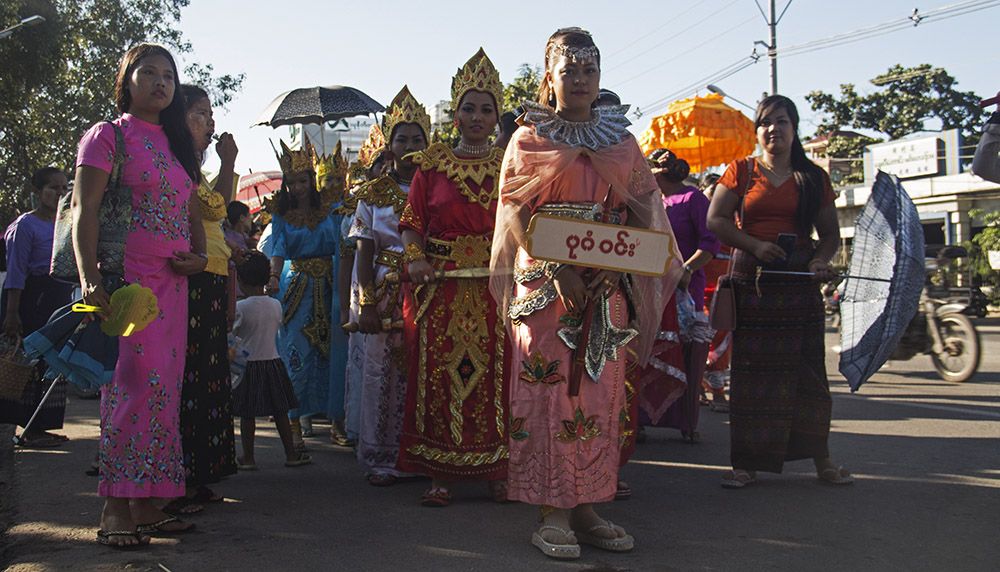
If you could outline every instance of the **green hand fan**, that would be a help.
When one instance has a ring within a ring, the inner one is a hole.
[[[134,333],[141,331],[158,316],[159,310],[156,296],[151,289],[143,287],[138,284],[131,284],[115,291],[110,297],[110,307],[106,316],[101,323],[101,329],[106,335],[126,337]],[[75,312],[98,312],[100,307],[78,303],[71,308]]]

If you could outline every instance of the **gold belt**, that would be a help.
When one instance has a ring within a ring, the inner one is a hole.
[[[399,269],[401,266],[402,253],[390,250],[381,250],[376,257],[375,262],[378,264],[392,268]]]
[[[476,235],[458,236],[454,241],[448,241],[431,238],[426,239],[425,252],[432,257],[446,260],[455,261],[457,268],[480,268],[488,266],[491,256],[492,238],[488,236]]]
[[[325,277],[331,275],[332,267],[332,259],[325,257],[294,259],[290,262],[290,267],[293,272],[304,273],[315,278]]]

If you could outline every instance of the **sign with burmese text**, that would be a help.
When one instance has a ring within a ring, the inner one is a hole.
[[[551,262],[651,276],[663,275],[667,271],[673,249],[672,238],[670,234],[633,227],[596,222],[544,214],[536,214],[531,219],[527,232],[528,239],[527,250],[532,258]]]

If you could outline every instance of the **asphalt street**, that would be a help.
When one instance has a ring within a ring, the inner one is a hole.
[[[452,507],[427,509],[417,503],[427,481],[406,482],[384,489],[368,486],[350,452],[311,438],[314,466],[284,469],[275,430],[259,422],[257,458],[261,471],[237,474],[214,488],[228,498],[191,517],[198,530],[182,536],[158,538],[145,551],[121,552],[99,546],[93,541],[102,500],[96,495],[96,478],[83,475],[96,449],[98,403],[71,397],[64,431],[73,441],[56,450],[0,450],[0,491],[5,520],[11,523],[0,556],[12,570],[120,570],[187,572],[199,570],[856,570],[997,570],[1000,566],[997,526],[1000,510],[1000,320],[979,321],[985,348],[979,375],[961,385],[938,380],[927,357],[887,365],[858,394],[851,394],[837,371],[837,354],[827,352],[835,408],[830,447],[836,460],[857,475],[854,487],[836,487],[819,483],[808,461],[789,464],[783,475],[764,475],[758,485],[739,491],[721,489],[718,482],[729,456],[727,416],[702,409],[700,444],[685,444],[677,431],[653,429],[622,475],[634,487],[633,499],[604,506],[602,514],[625,526],[638,540],[630,554],[609,554],[585,546],[581,560],[561,563],[545,559],[529,542],[538,510],[520,504],[496,505],[488,497],[485,485],[458,486]],[[829,334],[828,348],[838,343],[835,334]]]

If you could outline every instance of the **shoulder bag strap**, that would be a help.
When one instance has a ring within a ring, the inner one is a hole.
[[[121,127],[113,122],[107,121],[111,125],[115,132],[115,151],[112,168],[109,180],[109,189],[117,189],[120,185],[121,177],[121,173],[125,159],[125,146],[124,135]]]
[[[756,161],[753,157],[748,157],[745,159],[746,165],[747,177],[743,193],[740,197],[740,202],[739,206],[740,214],[739,213],[740,228],[742,229],[744,222],[746,195],[752,185],[753,173]],[[728,274],[731,279],[734,267],[734,256],[731,252],[729,263]]]

